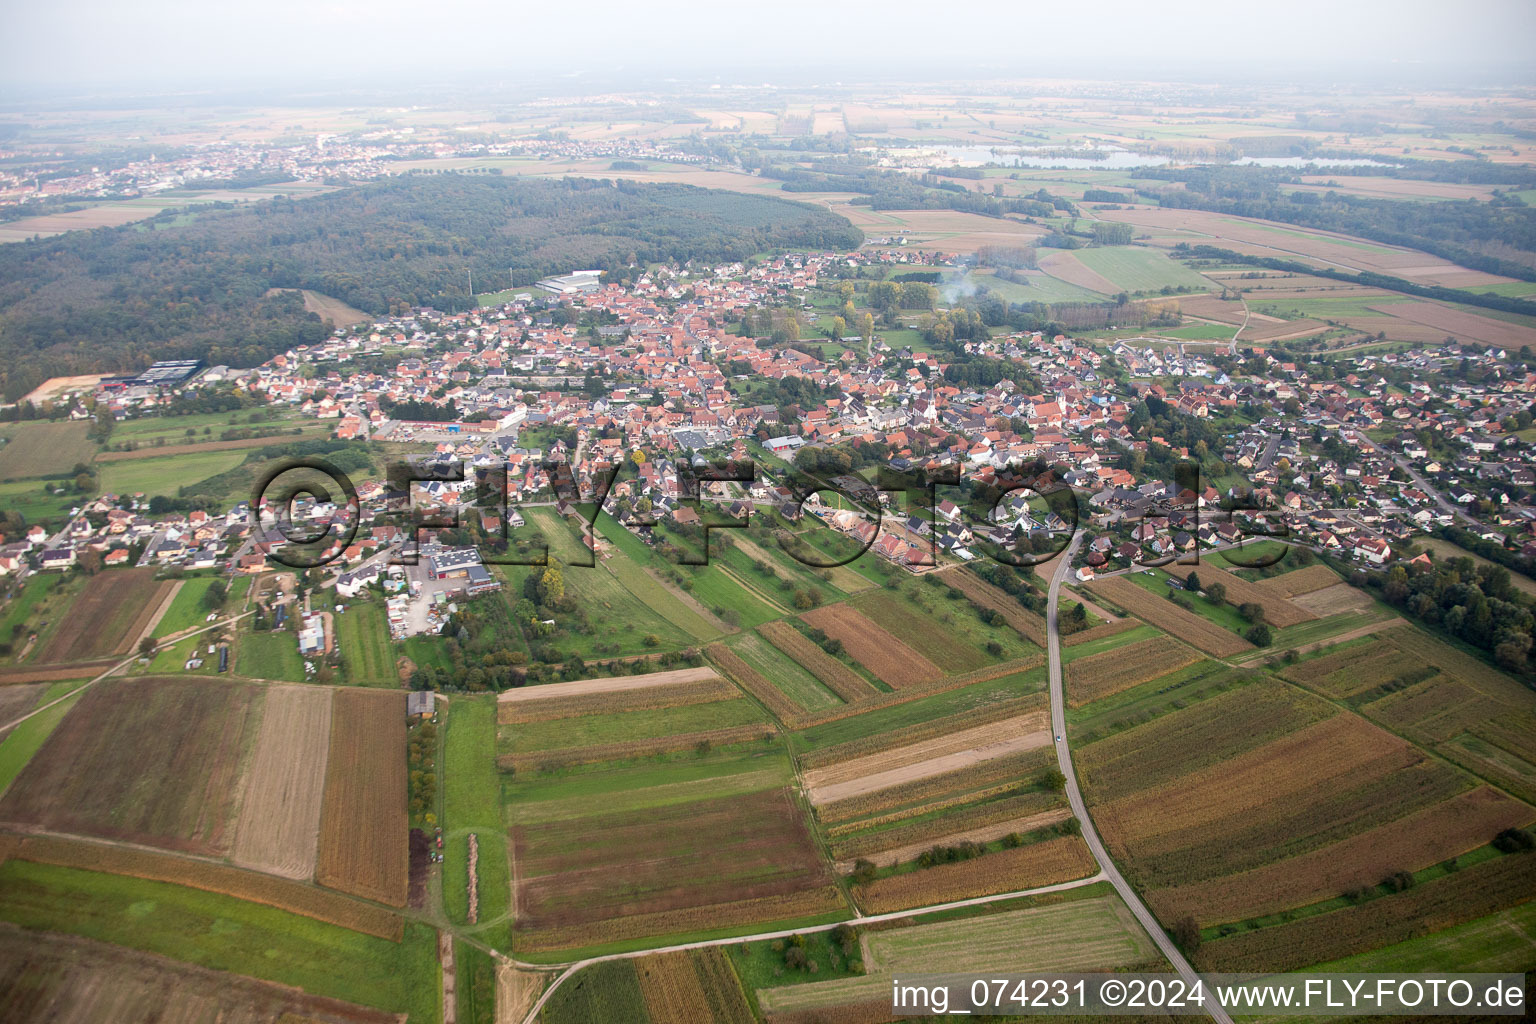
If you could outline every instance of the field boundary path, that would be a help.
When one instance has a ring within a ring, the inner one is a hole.
[[[1081,834],[1100,868],[1100,875],[1110,882],[1152,940],[1184,981],[1192,987],[1198,983],[1198,976],[1155,917],[1122,875],[1108,853],[1091,820],[1076,777],[1066,736],[1065,706],[1058,609],[1060,590],[1071,569],[1072,559],[1084,536],[1079,531],[1060,558],[1051,577],[1046,616],[1048,650],[1050,713],[1059,767],[1065,777],[1065,787],[1071,809],[1081,825]],[[1220,1024],[1234,1024],[1225,1009],[1208,994],[1206,1010]]]

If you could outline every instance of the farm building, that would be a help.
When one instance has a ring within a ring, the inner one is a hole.
[[[429,690],[410,692],[407,696],[407,716],[411,719],[429,718],[435,711],[435,694]]]

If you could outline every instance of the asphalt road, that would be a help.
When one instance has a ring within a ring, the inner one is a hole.
[[[1065,705],[1058,614],[1060,588],[1071,571],[1072,559],[1084,535],[1079,532],[1057,563],[1051,578],[1047,615],[1049,690],[1052,728],[1059,767],[1065,777],[1065,787],[1071,809],[1081,825],[1081,833],[1099,866],[1102,876],[1111,883],[1177,973],[1189,984],[1194,985],[1196,973],[1147,907],[1121,874],[1103,844],[1091,820],[1079,787],[1066,737]],[[1207,993],[1207,1012],[1220,1024],[1233,1024],[1227,1012]]]

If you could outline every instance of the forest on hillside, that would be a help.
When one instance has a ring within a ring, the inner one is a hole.
[[[320,340],[326,328],[295,293],[267,293],[274,288],[315,290],[377,316],[422,305],[450,311],[469,308],[468,271],[481,290],[527,286],[543,276],[580,269],[613,269],[635,261],[737,260],[772,249],[855,249],[863,236],[844,219],[827,211],[791,202],[684,186],[573,179],[555,181],[497,177],[415,176],[315,196],[163,214],[150,221],[0,247],[0,392],[13,399],[54,374],[137,370],[160,358],[196,358],[238,366],[253,365],[296,344]]]

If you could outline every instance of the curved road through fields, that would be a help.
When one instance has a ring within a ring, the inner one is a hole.
[[[1081,833],[1099,866],[1102,877],[1109,881],[1178,974],[1191,986],[1197,981],[1195,972],[1154,916],[1123,877],[1101,841],[1089,815],[1079,787],[1066,737],[1065,707],[1060,636],[1058,626],[1059,592],[1071,568],[1072,559],[1084,536],[1078,531],[1058,562],[1051,578],[1047,611],[1047,624],[1050,706],[1052,727],[1059,767],[1065,777],[1065,787],[1071,809],[1081,825]],[[1232,1024],[1231,1016],[1214,1000],[1212,993],[1206,992],[1206,1011],[1220,1024]]]

